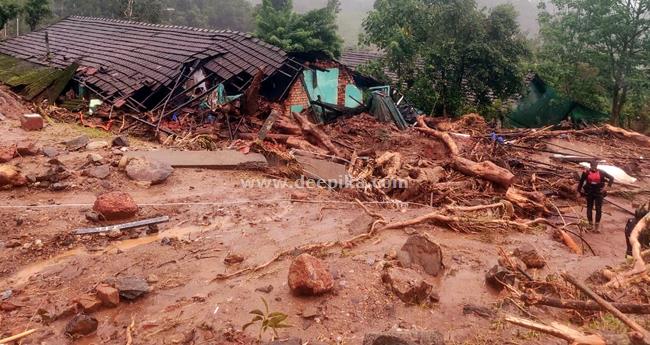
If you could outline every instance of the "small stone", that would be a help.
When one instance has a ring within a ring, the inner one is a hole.
[[[244,257],[240,255],[231,253],[228,253],[226,257],[224,259],[224,263],[228,265],[232,265],[243,262],[244,261]]]
[[[103,156],[97,153],[91,153],[87,155],[87,159],[89,163],[98,164],[98,163],[102,163],[104,160]]]
[[[147,279],[146,279],[149,284],[157,283],[159,280],[158,276],[152,273],[147,276]]]
[[[437,276],[444,268],[442,252],[440,246],[436,243],[426,234],[417,234],[410,236],[398,254],[399,261],[402,267],[409,268],[416,266],[422,267],[425,272],[433,276]]]
[[[127,147],[129,146],[129,142],[126,136],[117,136],[112,139],[111,144],[112,147]]]
[[[138,210],[138,206],[128,193],[115,191],[114,192],[110,192],[99,195],[94,203],[93,210],[97,212],[108,220],[118,220],[131,218],[137,214]]]
[[[99,299],[104,306],[112,308],[117,306],[120,302],[120,295],[118,289],[108,285],[104,284],[100,284],[95,288],[97,298]]]
[[[546,261],[539,253],[531,243],[527,243],[517,248],[514,252],[514,256],[522,260],[527,267],[533,269],[540,269],[546,266]]]
[[[433,285],[421,277],[417,272],[401,268],[393,267],[384,271],[382,275],[382,281],[404,302],[408,304],[419,304],[437,300],[439,298],[433,291]]]
[[[103,179],[107,178],[110,174],[110,168],[108,164],[104,165],[102,165],[94,167],[91,167],[83,171],[83,175],[86,176],[95,178],[99,179]]]
[[[174,169],[171,165],[155,160],[147,160],[139,158],[134,158],[129,161],[125,168],[127,176],[134,181],[139,181],[148,182],[153,185],[162,183],[171,175]]]
[[[117,165],[119,171],[124,171],[130,160],[130,158],[126,156],[123,156],[119,161]]]
[[[49,158],[53,158],[58,156],[59,155],[59,151],[55,147],[49,146],[47,146],[42,148],[43,155],[44,155]]]
[[[24,141],[17,144],[16,150],[19,156],[33,156],[38,154],[39,150],[37,146],[33,142],[29,141]]]
[[[320,310],[316,307],[312,305],[309,305],[305,307],[302,312],[301,315],[303,318],[313,318],[321,315],[321,314]]]
[[[138,298],[149,292],[151,290],[148,284],[145,279],[138,277],[124,277],[116,280],[115,286],[119,291],[119,295],[123,298],[129,300],[133,300]]]
[[[86,148],[86,149],[91,150],[96,150],[108,147],[109,145],[109,143],[105,141],[95,141],[87,143]]]
[[[91,333],[95,332],[98,326],[98,322],[95,318],[84,313],[79,313],[72,318],[68,323],[65,328],[65,333],[70,336],[74,338],[91,334]]]
[[[13,145],[5,146],[0,147],[0,163],[4,163],[8,162],[14,158],[16,156],[17,152],[17,147],[14,143]]]
[[[21,128],[27,131],[31,131],[38,130],[42,129],[44,125],[43,119],[41,115],[33,113],[34,114],[23,114],[20,118]]]
[[[12,186],[23,186],[27,184],[29,180],[25,176],[21,174],[20,169],[12,165],[0,165],[0,187],[7,185]]]
[[[99,222],[100,220],[100,216],[97,212],[91,211],[89,211],[85,213],[85,217],[88,221],[95,222]]]
[[[121,237],[122,235],[122,234],[121,230],[117,228],[114,228],[112,229],[106,233],[106,236],[111,239],[116,239]]]
[[[12,297],[13,293],[13,290],[9,289],[8,289],[0,293],[0,300],[6,300]]]
[[[55,191],[61,191],[69,188],[70,187],[70,183],[64,182],[57,182],[50,185],[50,190]]]
[[[12,303],[7,301],[4,301],[0,303],[0,310],[7,312],[10,312],[20,308],[20,307]]]
[[[42,240],[38,239],[37,238],[34,242],[34,247],[37,249],[41,249],[43,248],[43,244]]]
[[[5,248],[15,248],[23,246],[21,245],[23,244],[19,241],[14,239],[10,240],[9,240],[4,244]]]
[[[395,260],[398,258],[398,254],[396,250],[393,248],[392,247],[384,256],[384,258],[387,260]]]
[[[75,301],[83,311],[87,313],[91,313],[97,311],[101,308],[103,302],[96,297],[94,296],[82,296]]]
[[[332,290],[334,283],[332,276],[324,262],[308,254],[302,254],[294,259],[289,268],[288,280],[288,284],[293,293],[299,295],[306,295],[311,296],[324,294]]]
[[[85,135],[81,135],[83,136],[80,136],[65,142],[66,148],[69,151],[76,151],[81,149],[85,147],[89,142],[89,138]]]
[[[514,285],[515,279],[515,275],[507,269],[502,267],[497,264],[486,273],[486,283],[490,286],[498,291],[504,290],[506,284],[510,285]]]
[[[272,292],[273,288],[273,285],[267,285],[269,286],[265,286],[257,288],[255,291],[263,292],[268,294],[268,293]]]

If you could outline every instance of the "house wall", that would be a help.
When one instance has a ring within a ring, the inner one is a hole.
[[[344,106],[346,97],[346,86],[349,84],[354,84],[354,79],[347,69],[341,65],[333,61],[319,61],[308,64],[308,66],[321,69],[339,68],[339,73],[337,89],[337,105]],[[286,115],[290,115],[290,110],[292,106],[303,106],[305,109],[310,106],[309,97],[302,82],[302,78],[298,78],[294,83],[289,92],[287,98],[284,103]]]

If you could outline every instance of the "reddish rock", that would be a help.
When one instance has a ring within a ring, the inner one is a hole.
[[[416,266],[422,267],[425,272],[433,276],[438,276],[444,268],[442,251],[439,245],[434,242],[427,234],[417,234],[410,236],[398,254],[398,258],[402,267],[409,268]]]
[[[74,338],[87,335],[95,332],[98,326],[98,322],[94,317],[81,313],[74,316],[68,323],[65,328],[65,333]]]
[[[111,286],[102,284],[96,288],[96,295],[103,305],[109,307],[116,307],[120,301],[119,290]]]
[[[288,282],[290,288],[296,295],[320,295],[330,291],[334,284],[332,276],[324,262],[308,254],[302,254],[293,261],[289,269]]]
[[[0,163],[4,163],[8,162],[16,156],[17,146],[14,144],[9,146],[0,147]]]
[[[433,285],[425,280],[415,271],[395,267],[393,268],[388,268],[382,275],[382,280],[390,289],[394,293],[404,302],[408,304],[419,304],[429,302],[437,302],[439,298],[433,289]]]
[[[38,154],[39,150],[35,143],[28,141],[24,141],[17,144],[16,150],[19,156],[33,156]]]
[[[1,311],[10,312],[19,308],[19,306],[17,306],[10,302],[6,301],[0,303],[0,309]]]
[[[97,311],[101,308],[103,302],[96,297],[94,296],[82,296],[75,301],[84,312],[91,313]]]
[[[110,192],[99,195],[93,206],[93,210],[97,212],[108,220],[117,220],[130,218],[136,215],[138,211],[138,206],[128,193],[115,191],[114,192]]]
[[[0,165],[0,187],[5,185],[18,186],[23,186],[27,184],[29,180],[25,176],[21,174],[20,170],[14,166],[10,165]]]
[[[38,114],[23,114],[20,119],[21,123],[21,127],[25,130],[30,131],[43,129],[44,123],[42,116]]]
[[[532,244],[526,243],[514,251],[515,256],[523,261],[527,268],[533,268],[540,269],[546,266],[546,262],[544,258],[538,252]]]

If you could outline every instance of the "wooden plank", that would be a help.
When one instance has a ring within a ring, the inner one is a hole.
[[[93,234],[112,231],[113,229],[122,230],[130,229],[145,226],[158,224],[163,223],[169,221],[169,217],[167,216],[160,217],[148,219],[126,223],[119,224],[100,227],[87,228],[83,228],[75,230],[73,234],[80,235],[89,234]]]
[[[221,169],[261,169],[267,167],[268,163],[264,155],[256,153],[251,153],[245,154],[235,150],[197,151],[183,151],[160,150],[156,151],[137,151],[126,153],[126,157],[137,157],[154,160],[167,163],[176,168],[198,168]]]

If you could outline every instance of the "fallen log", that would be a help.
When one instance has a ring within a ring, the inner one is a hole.
[[[306,117],[296,112],[292,112],[293,117],[302,130],[306,137],[310,136],[320,144],[329,150],[331,154],[335,156],[341,157],[343,156],[339,150],[322,130],[315,125],[310,122]]]
[[[583,255],[583,251],[581,247],[577,245],[577,244],[573,239],[566,231],[562,230],[558,230],[559,233],[563,241],[567,247],[572,250],[575,254],[579,255]]]
[[[569,309],[587,311],[605,311],[604,307],[593,301],[587,301],[567,299],[563,299],[536,295],[537,294],[523,293],[520,297],[526,304],[533,305],[541,305],[564,309]],[[623,313],[628,314],[650,314],[650,304],[611,303],[612,305]]]
[[[650,138],[645,135],[635,132],[627,130],[607,124],[602,128],[606,131],[617,136],[625,138],[630,140],[638,144],[646,147],[650,147]]]
[[[650,332],[649,332],[635,321],[624,314],[609,302],[605,300],[588,287],[566,272],[562,272],[562,276],[565,280],[573,285],[595,301],[605,309],[629,327],[632,331],[636,333],[631,336],[638,341],[639,344],[646,344],[650,345]]]
[[[617,343],[606,341],[603,337],[597,334],[587,335],[579,331],[556,322],[553,322],[548,325],[540,323],[534,321],[513,316],[505,316],[506,321],[519,326],[554,336],[565,340],[572,345],[612,345]]]
[[[423,116],[418,116],[417,121],[418,126],[417,130],[435,137],[442,141],[446,146],[450,153],[452,161],[452,165],[454,169],[466,175],[472,176],[484,179],[508,189],[513,182],[515,177],[509,170],[502,168],[490,161],[486,161],[478,163],[460,156],[460,151],[455,141],[448,133],[439,131],[428,127]]]

